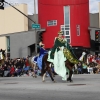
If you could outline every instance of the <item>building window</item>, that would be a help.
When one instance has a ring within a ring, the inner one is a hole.
[[[80,25],[76,25],[77,36],[80,36]]]
[[[8,36],[6,37],[7,41],[7,53],[11,52],[10,51],[10,36]]]
[[[57,20],[49,20],[51,21],[47,21],[47,26],[56,26],[57,24]]]
[[[68,39],[67,37],[67,42],[70,43],[70,38]]]
[[[70,6],[64,6],[64,25],[61,25],[61,31],[63,31],[65,37],[68,43],[70,43],[71,40],[70,35]]]
[[[64,31],[66,32],[65,35],[69,35],[69,31]]]
[[[68,6],[64,6],[64,21],[65,25],[69,25],[70,23],[70,15],[69,17],[70,13],[70,7]]]
[[[61,30],[63,33],[68,43],[70,43],[70,27],[65,25],[61,25]]]
[[[66,38],[70,38],[70,36],[66,36]]]
[[[7,57],[10,58],[10,36],[7,36],[6,38],[7,50]]]

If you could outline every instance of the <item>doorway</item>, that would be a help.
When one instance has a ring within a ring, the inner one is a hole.
[[[28,46],[29,54],[28,52],[29,56],[33,56],[35,53],[35,44],[31,44],[33,45]]]

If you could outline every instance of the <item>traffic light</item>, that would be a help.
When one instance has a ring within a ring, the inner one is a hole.
[[[4,10],[4,1],[6,0],[0,0],[0,9]]]
[[[100,36],[99,38],[100,32],[100,30],[96,30],[95,33],[95,41],[99,41],[99,40]]]

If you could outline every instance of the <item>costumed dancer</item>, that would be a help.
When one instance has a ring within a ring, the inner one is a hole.
[[[45,45],[41,42],[39,43],[40,47],[40,53],[38,58],[37,59],[37,64],[40,70],[42,70],[42,60],[44,55],[47,54],[47,50],[45,50]]]
[[[65,62],[67,59],[72,63],[77,64],[78,62],[78,60],[74,58],[71,52],[70,51],[71,48],[67,41],[67,39],[66,41],[63,37],[63,32],[61,31],[59,32],[58,33],[58,37],[55,37],[54,46],[51,50],[50,52],[49,50],[48,56],[49,54],[48,59],[48,61],[54,64],[54,69],[56,73],[62,77],[62,80],[66,80],[67,79],[66,75],[66,71],[67,73],[68,71],[65,66]]]
[[[83,52],[81,57],[78,59],[81,61],[83,61],[84,57],[86,54],[86,52]]]
[[[0,53],[0,65],[3,64],[6,56],[5,55],[5,50],[2,50],[1,48]]]
[[[1,51],[0,53],[0,60],[4,59],[3,58],[3,55]]]

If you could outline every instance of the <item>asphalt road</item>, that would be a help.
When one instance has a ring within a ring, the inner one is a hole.
[[[61,80],[61,77],[57,76],[55,78],[57,82],[58,83],[55,83],[51,82],[50,77],[46,78],[46,82],[44,83],[42,82],[41,77],[36,78],[28,77],[17,77],[5,78],[7,77],[1,78],[0,76],[0,100],[100,100],[100,74],[96,75],[92,74],[91,75],[87,74],[88,75],[85,74],[81,75],[74,75],[73,79],[73,83],[71,83],[65,82]]]

